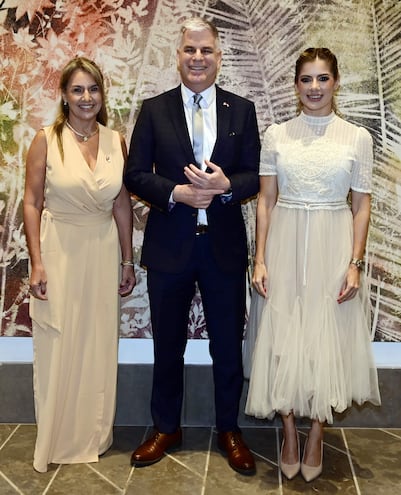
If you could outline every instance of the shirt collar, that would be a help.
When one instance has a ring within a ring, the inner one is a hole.
[[[214,83],[212,85],[200,93],[202,95],[202,99],[200,102],[200,106],[203,108],[207,108],[215,101],[216,95],[216,87]],[[181,83],[181,92],[183,101],[185,106],[192,109],[193,101],[193,96],[195,93],[184,85],[185,84]]]

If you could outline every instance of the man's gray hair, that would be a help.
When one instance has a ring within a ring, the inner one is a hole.
[[[194,17],[186,20],[183,24],[180,30],[182,37],[186,31],[198,31],[209,30],[212,34],[215,39],[217,49],[220,50],[220,40],[219,33],[215,25],[211,22],[199,17]]]

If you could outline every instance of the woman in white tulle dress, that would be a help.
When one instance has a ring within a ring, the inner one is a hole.
[[[359,405],[366,401],[380,404],[377,375],[371,348],[369,309],[362,268],[370,214],[370,197],[373,158],[371,137],[365,129],[344,121],[336,114],[334,94],[340,83],[336,57],[326,48],[310,48],[301,54],[296,63],[295,84],[301,110],[296,118],[282,124],[269,126],[263,143],[260,173],[261,188],[257,208],[256,251],[253,281],[260,302],[252,305],[249,324],[258,328],[253,356],[246,413],[261,418],[272,418],[278,411],[283,421],[283,440],[280,459],[280,469],[289,480],[301,470],[304,480],[310,481],[321,474],[323,453],[323,425],[333,422],[332,411],[342,412],[355,400]],[[311,426],[301,462],[300,444],[294,418],[299,416],[311,418]]]

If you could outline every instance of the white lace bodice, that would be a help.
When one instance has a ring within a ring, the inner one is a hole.
[[[333,113],[324,117],[313,117],[302,113],[295,118],[279,125],[274,123],[267,130],[263,141],[261,158],[260,175],[277,175],[279,193],[280,197],[298,201],[323,203],[328,202],[344,201],[350,189],[360,192],[370,193],[373,162],[372,139],[367,130],[347,122]]]

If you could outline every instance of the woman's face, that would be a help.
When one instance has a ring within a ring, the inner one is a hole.
[[[324,60],[320,59],[316,59],[313,61],[304,63],[301,68],[295,88],[302,105],[302,109],[305,114],[316,116],[325,116],[330,114],[332,110],[332,104],[334,93],[339,85],[339,79],[335,80],[328,63]]]
[[[69,109],[69,119],[76,120],[74,119],[89,121],[96,118],[102,106],[102,96],[101,89],[91,74],[80,69],[78,69],[73,72],[67,85],[66,90],[63,94],[63,99],[68,103]]]

